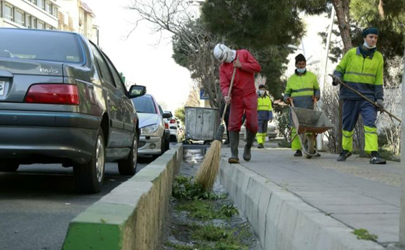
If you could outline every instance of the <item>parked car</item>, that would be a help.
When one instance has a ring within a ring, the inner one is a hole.
[[[267,132],[267,136],[269,140],[274,139],[276,138],[278,133],[277,130],[276,125],[273,124],[273,122],[268,122]],[[246,141],[247,138],[246,129],[245,125],[243,124],[240,131],[240,137],[244,140]]]
[[[132,99],[138,114],[139,118],[139,126],[141,130],[138,152],[140,156],[152,156],[156,157],[161,155],[168,149],[165,141],[168,132],[165,133],[165,125],[163,119],[168,117],[164,114],[159,107],[156,101],[152,95],[147,94],[137,98]]]
[[[119,173],[123,175],[132,175],[136,173],[139,129],[137,114],[130,99],[143,95],[146,90],[144,86],[133,86],[127,91],[115,67],[108,57],[94,44],[78,33],[43,30],[15,29],[0,28],[0,36],[8,38],[0,40],[0,171],[16,171],[20,164],[47,163],[61,163],[66,167],[73,166],[75,182],[79,191],[83,193],[92,193],[99,192],[104,178],[105,162],[110,161],[118,162]]]
[[[170,117],[165,119],[165,121],[170,130],[170,142],[177,142],[178,140],[178,135],[179,121],[175,118],[173,116],[171,111],[164,111],[164,113],[167,113]]]
[[[162,114],[163,119],[165,127],[165,138],[164,143],[165,151],[169,150],[170,148],[170,129],[166,121],[168,119],[167,116],[169,115],[165,114],[164,113],[164,112],[160,105],[158,105],[160,113]]]

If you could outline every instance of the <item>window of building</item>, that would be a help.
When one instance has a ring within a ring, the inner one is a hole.
[[[25,14],[22,10],[16,9],[15,12],[15,17],[14,22],[15,22],[20,25],[25,26]]]
[[[10,20],[13,20],[13,6],[7,4],[3,4],[3,17]]]
[[[46,12],[51,13],[49,14],[53,14],[53,11],[52,4],[48,1],[47,0],[45,8]]]
[[[45,25],[44,22],[40,21],[37,21],[37,29],[44,29],[45,28],[44,25]]]
[[[56,17],[58,17],[58,9],[54,4],[53,6],[53,15]]]
[[[46,0],[37,0],[37,4],[40,8],[45,10]]]
[[[37,19],[33,17],[32,18],[32,28],[35,29],[37,28]]]
[[[32,28],[32,16],[28,14],[25,15],[25,19],[26,27],[28,28]]]

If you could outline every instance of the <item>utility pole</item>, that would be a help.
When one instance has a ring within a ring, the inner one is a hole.
[[[402,183],[401,204],[400,225],[399,235],[400,237],[400,242],[402,246],[405,246],[405,167],[404,169],[403,167],[402,179]],[[405,127],[404,123],[401,123],[401,165],[404,167],[405,165]],[[404,58],[404,69],[402,77],[402,99],[401,104],[402,110],[405,110],[405,100],[404,96],[405,92],[405,55]],[[405,118],[405,112],[402,112],[401,119],[403,122]]]
[[[320,84],[320,90],[323,91],[325,86],[327,71],[328,62],[330,46],[330,42],[333,28],[335,14],[335,10],[333,6],[332,5],[331,12],[330,23],[328,31],[326,46],[325,56],[324,60],[324,68],[321,75]],[[323,134],[319,134],[317,137],[317,141],[316,146],[317,144],[317,150],[322,150],[323,146]]]

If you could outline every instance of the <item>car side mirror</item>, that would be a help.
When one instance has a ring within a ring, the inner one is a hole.
[[[172,117],[171,113],[167,112],[165,112],[162,114],[163,118],[164,118],[168,119]]]
[[[142,96],[146,94],[146,87],[141,85],[132,85],[130,88],[128,95],[129,98],[134,98]]]

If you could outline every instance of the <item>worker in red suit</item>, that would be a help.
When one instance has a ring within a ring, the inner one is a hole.
[[[214,49],[213,53],[215,58],[221,62],[220,69],[220,84],[222,93],[226,103],[230,104],[229,130],[230,146],[232,155],[228,160],[229,163],[239,163],[238,152],[239,138],[239,134],[242,123],[242,117],[245,112],[246,124],[247,141],[244,148],[243,159],[248,162],[251,158],[251,148],[258,129],[257,104],[257,97],[254,78],[254,74],[261,72],[261,66],[249,51],[243,49],[239,50],[233,50],[222,44],[217,44]],[[228,93],[234,68],[236,68],[236,73],[231,93],[228,98]]]

